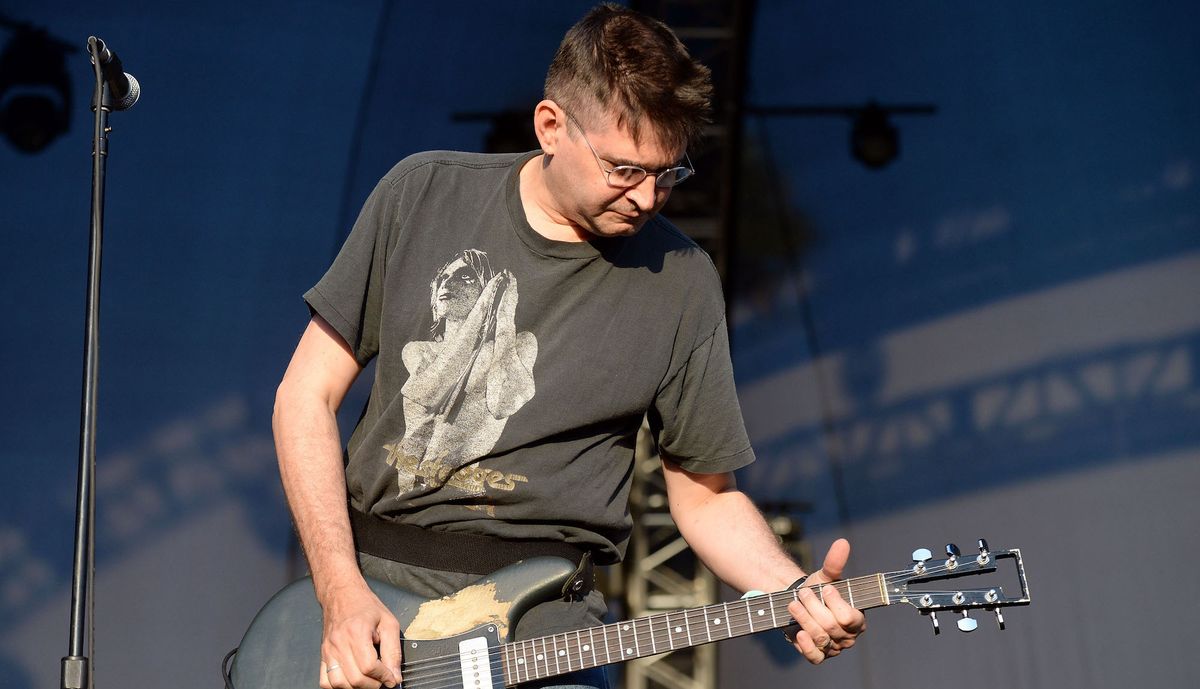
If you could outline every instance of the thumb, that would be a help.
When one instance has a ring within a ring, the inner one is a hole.
[[[384,630],[381,625],[379,640],[379,655],[381,663],[388,668],[393,679],[397,685],[401,682],[401,670],[402,648],[401,639],[397,629]]]
[[[826,555],[819,574],[824,583],[841,579],[850,554],[850,544],[845,538],[834,541]]]

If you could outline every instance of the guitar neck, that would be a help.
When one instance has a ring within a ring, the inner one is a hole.
[[[514,684],[620,662],[783,627],[794,622],[787,610],[788,604],[797,598],[799,590],[786,590],[730,602],[650,615],[627,621],[505,644],[499,650],[506,684]],[[851,605],[861,610],[890,605],[890,601],[885,585],[886,575],[879,573],[826,584],[803,587],[822,597],[831,586]]]

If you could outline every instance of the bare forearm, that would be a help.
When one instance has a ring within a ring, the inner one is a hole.
[[[273,422],[275,440],[283,487],[307,556],[318,598],[324,601],[330,591],[346,586],[358,586],[364,583],[357,566],[346,505],[346,495],[339,434],[334,410],[321,400],[308,398],[293,393],[283,386],[277,399]]]
[[[745,494],[735,489],[729,489],[689,504],[672,505],[672,512],[682,535],[699,557],[722,581],[741,592],[750,590],[777,591],[786,587],[805,574],[785,551],[759,511]]]

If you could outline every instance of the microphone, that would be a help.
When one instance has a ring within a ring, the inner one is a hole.
[[[134,76],[124,72],[122,64],[116,53],[110,50],[101,39],[94,37],[89,37],[89,43],[95,41],[96,53],[99,57],[101,71],[105,81],[108,85],[112,102],[110,107],[114,111],[127,110],[137,102],[140,96],[140,85]]]

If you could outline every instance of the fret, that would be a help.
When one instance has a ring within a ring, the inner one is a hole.
[[[596,656],[594,640],[593,629],[589,628],[588,632],[589,636],[589,645],[591,650],[593,662],[593,666],[599,666],[600,664]]]
[[[655,636],[653,622],[653,615],[646,618],[648,623],[648,629],[650,638],[651,646],[651,654],[657,654]]]
[[[688,614],[685,610],[683,613],[684,619],[684,625],[688,642],[688,646],[694,645],[690,629],[690,622]]]
[[[581,639],[580,633],[577,629],[575,632],[576,642],[576,647],[578,650],[579,656],[579,665],[582,670],[585,666],[585,662],[583,654],[585,649]]]
[[[539,645],[544,643],[541,638],[531,640],[530,645],[532,655],[527,664],[527,668],[531,673],[532,678],[536,679],[542,677],[544,668],[540,667],[540,663],[544,660],[544,653],[539,652]]]
[[[525,680],[529,680],[528,668],[526,664],[527,660],[525,656],[525,648],[526,642],[522,641],[518,643],[520,650],[515,662],[516,666],[516,676],[517,682],[521,682],[520,671],[523,665],[525,667],[526,675]]]
[[[561,674],[561,667],[560,660],[562,653],[558,647],[558,636],[556,635],[551,637],[553,649],[556,674]]]
[[[729,610],[727,602],[723,602],[722,606],[725,618],[724,622],[727,639],[733,635],[733,629],[731,623]]]
[[[544,640],[540,639],[531,640],[530,646],[532,653],[532,658],[527,667],[531,668],[533,678],[535,679],[543,677],[544,668],[539,666],[544,660],[544,653],[539,652],[539,641],[544,645]]]
[[[853,590],[853,586],[848,581],[846,587],[849,600],[850,607],[855,607],[854,600]]]
[[[603,635],[605,646],[605,650],[606,658],[608,663],[612,663],[611,652],[608,637],[608,631],[609,627],[606,626],[602,628],[603,630]]]
[[[771,612],[772,622],[772,628],[777,628],[780,626],[777,620],[774,602],[774,595],[768,597],[770,604],[768,606]]]
[[[535,660],[541,662],[542,666],[538,673],[547,673],[538,675],[539,678],[547,676],[549,669],[547,663],[545,640],[543,636],[540,640],[541,642],[541,652],[535,654]]]
[[[633,635],[633,654],[626,653],[627,656],[632,655],[640,656],[641,654],[637,631],[636,627],[637,623],[636,619],[631,622],[631,624]]]
[[[712,641],[711,626],[708,615],[708,612],[707,608],[701,608],[700,611],[704,616],[704,626],[708,641],[710,642]]]
[[[536,639],[529,641],[525,657],[525,668],[527,680],[537,677],[536,656]]]
[[[751,599],[745,599],[746,614],[748,622],[750,633],[755,633],[754,622],[754,614],[751,609]]]
[[[816,586],[817,592],[820,602],[824,605],[824,584]]]

